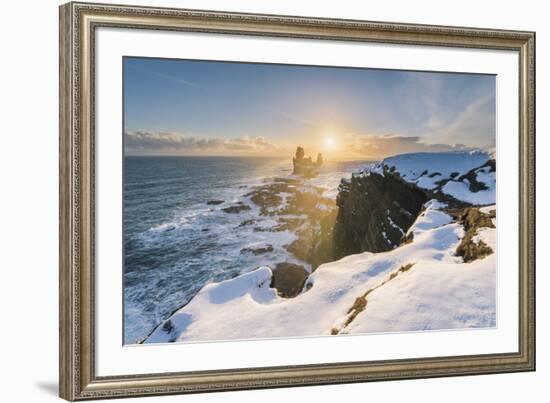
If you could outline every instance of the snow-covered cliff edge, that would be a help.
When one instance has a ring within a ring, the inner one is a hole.
[[[487,205],[495,203],[495,163],[490,154],[482,151],[460,152],[404,154],[388,158],[377,164],[367,167],[347,180],[342,180],[337,200],[338,212],[334,227],[333,254],[334,259],[365,251],[378,252],[390,250],[398,246],[404,241],[403,237],[413,223],[427,201],[431,199],[439,200],[452,208],[460,208],[472,205]]]
[[[491,327],[496,326],[496,255],[495,163],[490,155],[483,152],[411,154],[393,157],[353,175],[348,188],[339,192],[356,192],[354,203],[339,203],[339,219],[343,209],[349,211],[354,223],[369,225],[362,218],[373,221],[373,229],[364,232],[364,236],[388,238],[392,244],[381,250],[359,252],[320,266],[306,278],[300,293],[292,299],[282,296],[275,287],[273,268],[265,266],[232,279],[207,285],[188,303],[155,329],[144,343],[152,343],[196,340],[217,340],[326,335],[358,333]],[[402,197],[399,192],[405,184],[413,196]],[[359,203],[371,203],[359,214]]]

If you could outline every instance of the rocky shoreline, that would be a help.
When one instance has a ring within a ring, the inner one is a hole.
[[[354,174],[350,178],[341,180],[336,201],[322,196],[324,189],[308,184],[306,176],[295,175],[289,178],[278,177],[254,189],[245,195],[254,204],[260,208],[260,215],[275,218],[278,224],[270,228],[254,227],[254,231],[292,231],[298,238],[284,247],[298,259],[310,264],[313,273],[321,264],[341,259],[346,256],[363,252],[377,253],[391,250],[410,242],[413,235],[408,231],[422,212],[428,200],[435,200],[445,205],[444,211],[448,212],[458,222],[464,222],[463,216],[468,215],[470,204],[442,191],[450,182],[466,184],[472,193],[486,190],[487,186],[477,178],[479,172],[495,173],[496,168],[495,159],[490,159],[482,164],[461,174],[453,172],[445,176],[438,172],[422,171],[413,182],[400,175],[395,166],[382,163],[378,167]],[[457,256],[462,256],[468,261],[471,255],[486,255],[490,251],[470,244],[457,250]],[[417,184],[422,177],[434,179],[433,188],[424,188]],[[274,280],[279,275],[277,267],[272,267]],[[303,266],[297,265],[296,273],[301,273]],[[254,222],[244,222],[240,225],[254,225]],[[296,275],[298,283],[302,281],[301,275]],[[481,217],[478,213],[470,216]],[[290,293],[283,292],[286,298]]]
[[[457,197],[460,193],[447,191],[451,189],[466,188],[470,199],[480,196],[484,191],[492,190],[486,177],[493,175],[496,169],[495,159],[491,159],[462,172],[431,172],[427,169],[413,173],[414,177],[403,168],[392,165],[390,160],[354,174],[340,183],[336,200],[323,196],[326,189],[311,184],[308,175],[296,175],[266,179],[263,184],[255,186],[244,195],[247,202],[242,201],[221,209],[228,214],[238,214],[255,206],[259,209],[259,218],[243,220],[239,226],[252,226],[255,232],[272,232],[291,231],[297,238],[283,247],[297,259],[310,266],[287,262],[279,262],[269,266],[271,279],[269,286],[280,298],[291,299],[309,290],[313,284],[309,279],[320,265],[364,252],[380,253],[390,251],[413,242],[416,233],[410,230],[428,210],[431,214],[442,214],[450,220],[464,227],[464,235],[453,255],[462,258],[464,263],[469,263],[492,254],[493,250],[479,238],[479,229],[493,228],[494,210],[490,213],[484,212],[481,206],[495,203],[473,203]],[[241,249],[240,253],[258,255],[273,252],[273,246],[268,243],[259,243]],[[269,219],[276,224],[268,227],[261,225],[262,219]],[[212,200],[206,204],[217,205],[224,202]],[[355,309],[356,315],[362,310]],[[426,216],[423,220],[431,221]]]
[[[260,208],[260,216],[274,218],[277,224],[271,227],[254,226],[254,231],[263,232],[291,231],[298,238],[283,247],[299,260],[311,265],[311,273],[324,263],[340,259],[346,256],[367,251],[374,253],[388,251],[411,241],[411,234],[407,232],[421,213],[427,200],[436,200],[446,204],[446,210],[456,217],[457,212],[472,205],[441,191],[450,181],[467,183],[471,192],[477,192],[488,188],[477,179],[477,173],[482,168],[494,173],[496,169],[495,159],[490,159],[480,166],[461,174],[454,172],[445,177],[439,172],[425,170],[418,175],[416,181],[423,177],[433,178],[435,183],[433,189],[423,188],[401,176],[394,166],[382,163],[376,168],[353,174],[350,179],[342,179],[339,186],[336,201],[322,195],[326,189],[309,184],[308,180],[312,175],[312,170],[307,170],[306,174],[266,179],[264,184],[255,187],[244,195],[253,204]],[[310,159],[304,158],[304,150],[299,146],[293,161],[295,167],[315,165]],[[242,253],[262,254],[272,251],[271,244],[252,248],[245,248]],[[239,202],[234,205],[224,208],[225,212],[234,214],[251,208],[246,204]],[[257,225],[257,220],[245,220],[239,226]],[[287,262],[281,262],[272,267],[274,279],[278,276],[277,266]],[[301,273],[305,266],[295,265],[295,273]],[[219,201],[209,201],[208,204],[219,204]]]

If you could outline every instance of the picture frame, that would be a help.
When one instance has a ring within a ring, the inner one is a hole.
[[[60,307],[60,397],[71,401],[93,399],[313,385],[528,371],[535,371],[535,36],[533,32],[298,17],[231,13],[224,12],[80,3],[73,2],[60,6],[60,266],[59,285]],[[97,349],[96,205],[96,171],[100,162],[96,149],[96,78],[97,32],[100,28],[157,32],[185,32],[318,41],[334,41],[353,44],[359,43],[384,44],[400,46],[506,51],[517,55],[519,73],[517,78],[519,162],[517,169],[519,179],[518,218],[519,225],[517,270],[518,296],[517,350],[508,352],[430,357],[252,367],[248,368],[158,372],[133,374],[97,375]]]

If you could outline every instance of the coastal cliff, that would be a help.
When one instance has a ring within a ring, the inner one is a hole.
[[[305,257],[312,263],[310,274],[295,265],[263,266],[228,280],[208,284],[187,304],[158,326],[144,343],[196,340],[222,340],[261,337],[281,337],[350,334],[395,331],[410,331],[494,327],[496,323],[496,191],[496,165],[494,157],[485,151],[403,154],[362,169],[340,184],[335,208],[321,196],[321,191],[294,180],[280,178],[273,183],[258,187],[248,196],[266,215],[278,219],[277,227],[305,233],[288,250],[297,255],[307,250]],[[304,249],[299,244],[301,238],[306,239]],[[281,193],[286,201],[281,208]],[[312,262],[318,258],[318,267]],[[232,316],[231,324],[225,320]],[[247,313],[235,316],[234,312]]]
[[[353,175],[350,180],[342,180],[336,202],[339,209],[333,232],[333,257],[337,259],[352,254],[359,253],[364,251],[379,252],[390,250],[398,246],[405,233],[415,221],[423,206],[428,200],[428,194],[417,186],[403,181],[394,175],[382,175],[375,173]]]
[[[494,192],[496,164],[494,159],[487,153],[476,151],[472,152],[405,154],[385,159],[381,162],[352,175],[351,179],[343,179],[340,184],[337,200],[338,212],[333,231],[333,258],[338,259],[348,255],[367,251],[372,252],[381,252],[393,249],[402,243],[410,241],[406,236],[407,232],[424,208],[424,204],[429,200],[433,199],[445,204],[448,209],[460,209],[475,205],[486,205],[494,203]]]

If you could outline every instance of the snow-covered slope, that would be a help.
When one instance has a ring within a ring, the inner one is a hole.
[[[496,325],[495,295],[496,281],[496,257],[494,253],[482,259],[465,264],[448,257],[445,249],[438,257],[437,253],[419,261],[411,268],[369,294],[367,306],[342,333],[363,333],[397,331],[490,327]],[[495,251],[496,246],[496,228],[483,228],[478,230],[477,241],[482,240]],[[417,246],[425,242],[423,238],[436,236],[438,232],[431,230],[419,232],[413,229],[417,238]],[[429,212],[425,217],[419,219],[415,226],[425,226],[425,220],[430,218]],[[450,231],[451,225],[444,225],[440,230]],[[446,242],[442,239],[442,246]]]
[[[296,298],[282,298],[270,287],[272,274],[270,267],[262,267],[233,279],[206,285],[191,301],[155,330],[144,343],[150,343],[195,340],[218,340],[380,332],[490,327],[496,326],[495,302],[496,262],[494,253],[467,264],[454,253],[464,234],[463,225],[441,210],[445,205],[431,200],[409,231],[414,234],[413,241],[387,252],[377,253],[367,252],[346,257],[338,261],[321,265],[307,280],[301,293]],[[480,228],[475,236],[474,242],[482,241],[495,251],[495,228]],[[487,214],[495,207],[485,207],[482,212]]]
[[[368,168],[364,172],[374,172],[382,175],[390,173],[398,173],[403,180],[411,183],[415,183],[418,187],[429,190],[440,191],[461,201],[475,205],[486,205],[495,203],[495,196],[496,176],[494,158],[490,152],[479,150],[465,151],[430,153],[417,153],[403,154],[387,158],[380,163]]]

